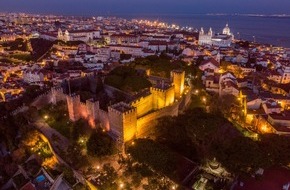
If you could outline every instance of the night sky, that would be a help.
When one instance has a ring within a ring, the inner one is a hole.
[[[47,13],[74,15],[98,15],[103,14],[107,15],[130,14],[188,14],[211,13],[250,13],[273,14],[290,14],[290,0],[0,0],[0,11],[11,12]]]

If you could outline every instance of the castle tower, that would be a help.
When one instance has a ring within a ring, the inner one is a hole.
[[[70,120],[72,121],[76,121],[80,119],[80,115],[79,111],[80,105],[80,97],[79,95],[71,96],[67,95],[66,97],[68,109],[69,115]]]
[[[53,87],[51,90],[51,103],[55,105],[56,105],[57,102],[66,100],[65,95],[63,92],[63,90],[64,89],[60,88]]]
[[[137,109],[123,102],[121,102],[108,107],[108,111],[110,126],[110,131],[113,136],[122,143],[129,141],[135,138],[137,130]]]
[[[161,109],[165,107],[169,106],[174,102],[175,96],[175,89],[174,85],[170,84],[164,84],[164,82],[161,83],[163,84],[157,85],[155,86],[150,88],[150,92],[152,93],[152,101],[153,109]]]
[[[184,89],[185,77],[185,71],[177,70],[175,70],[171,72],[172,80],[174,85],[175,93],[175,98],[179,98],[183,93]]]
[[[92,100],[94,99],[88,99],[90,100],[86,100],[86,105],[88,112],[89,116],[95,119],[98,119],[99,111],[99,102],[97,101]]]

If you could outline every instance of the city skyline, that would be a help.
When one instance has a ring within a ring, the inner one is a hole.
[[[280,0],[276,1],[270,0],[258,0],[254,1],[246,0],[242,1],[240,0],[233,2],[229,0],[222,0],[217,3],[212,0],[203,1],[197,0],[192,1],[188,0],[185,0],[181,2],[160,0],[159,2],[141,0],[137,2],[132,0],[124,1],[110,0],[106,1],[102,0],[99,1],[89,0],[80,1],[76,0],[64,0],[58,1],[54,0],[48,1],[43,1],[29,0],[25,1],[7,0],[2,0],[0,3],[0,11],[5,12],[15,12],[42,13],[47,13],[71,15],[119,15],[134,14],[138,15],[143,14],[193,14],[216,13],[247,13],[270,14],[290,14],[290,10],[287,8],[290,6],[290,2],[285,0]]]
[[[290,21],[290,0],[219,0],[184,0],[180,1],[126,0],[0,0],[0,186],[0,190],[59,190],[63,189],[80,190],[184,190],[232,189],[237,190],[278,190],[290,188]]]

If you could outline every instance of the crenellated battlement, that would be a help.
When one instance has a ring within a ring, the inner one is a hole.
[[[118,103],[108,107],[108,111],[114,113],[121,115],[125,115],[130,114],[134,112],[136,112],[136,108],[132,106],[129,104],[122,102],[120,102]]]
[[[171,72],[172,82],[173,82],[175,90],[175,96],[176,98],[180,97],[183,93],[184,91],[185,75],[185,71],[181,70],[174,70],[172,71]]]
[[[70,95],[66,95],[66,97],[72,100],[76,100],[80,99],[80,95],[74,94]]]
[[[185,102],[181,104],[187,105],[190,99],[190,94],[185,84],[185,72],[181,70],[173,70],[171,73],[171,79],[157,78],[155,81],[154,86],[138,93],[133,96],[134,99],[129,103],[121,102],[108,106],[108,112],[100,109],[99,105],[99,101],[94,101],[94,99],[89,99],[84,102],[81,102],[80,95],[75,94],[69,95],[65,94],[62,88],[53,88],[41,96],[47,96],[49,100],[47,101],[55,103],[62,100],[66,100],[71,121],[76,121],[81,118],[86,119],[93,128],[97,122],[100,122],[104,129],[111,132],[115,136],[123,142],[126,142],[135,138],[137,133],[137,125],[140,131],[148,129],[147,122],[155,120],[163,116],[170,115],[174,115],[178,114],[180,102]],[[38,102],[42,102],[42,98],[38,98]]]
[[[86,103],[80,101],[80,105],[85,106],[86,106]]]
[[[165,93],[167,91],[172,87],[173,87],[173,85],[170,85],[166,86],[167,88],[151,87],[151,90],[150,88],[151,92],[156,91],[157,92],[161,92]]]
[[[135,104],[137,104],[143,101],[145,101],[143,100],[150,96],[152,96],[152,95],[151,91],[150,93],[144,96],[138,98],[130,102],[130,105]]]
[[[181,70],[172,70],[171,73],[177,75],[181,75],[185,74],[185,71]]]
[[[59,92],[63,93],[63,88],[61,87],[54,87],[50,90],[56,92],[60,93]]]

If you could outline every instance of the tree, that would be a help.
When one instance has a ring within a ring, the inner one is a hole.
[[[118,175],[114,168],[109,164],[105,164],[103,167],[103,171],[99,174],[97,179],[98,179],[99,182],[97,186],[99,190],[113,190],[118,189],[118,184],[116,183],[118,176]]]
[[[73,143],[73,144],[69,146],[67,150],[66,159],[69,164],[75,168],[79,168],[87,165],[88,163],[87,157],[82,154],[82,146],[77,143]]]
[[[96,156],[98,157],[110,155],[114,153],[115,147],[113,140],[107,133],[103,132],[100,130],[93,132],[89,138],[86,145],[87,145],[88,154],[92,156]]]
[[[155,170],[173,178],[176,178],[175,173],[177,164],[176,161],[176,157],[178,156],[165,146],[155,142],[153,140],[147,139],[137,139],[134,141],[134,145],[128,146],[127,151],[132,157],[137,162],[145,164],[151,167]]]
[[[240,106],[241,106],[238,100],[234,95],[228,94],[222,96],[218,96],[217,94],[213,96],[212,96],[209,102],[210,110],[211,113],[216,114],[221,113],[227,118],[232,118],[233,116],[237,117],[237,115],[242,110]]]
[[[242,136],[235,138],[231,141],[228,143],[220,144],[212,147],[212,151],[214,151],[216,157],[222,164],[224,166],[231,172],[237,174],[244,174],[251,173],[255,171],[259,168],[264,166],[265,161],[265,157],[264,153],[259,147],[258,143],[249,138],[243,137],[245,136]]]
[[[63,172],[63,176],[66,181],[69,182],[69,183],[72,187],[77,182],[75,178],[74,173],[72,169],[65,166],[60,166],[60,170]]]

